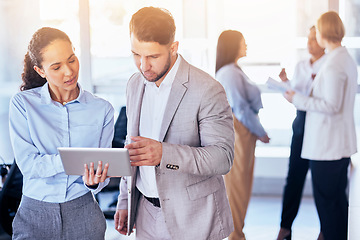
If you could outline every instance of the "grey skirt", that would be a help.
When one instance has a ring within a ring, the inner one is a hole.
[[[67,240],[78,239],[103,240],[105,235],[106,225],[106,221],[102,212],[99,206],[95,200],[91,192],[90,192],[76,199],[63,203],[50,203],[36,200],[23,195],[20,205],[13,222],[13,234],[12,238],[15,240],[25,239],[48,240]]]

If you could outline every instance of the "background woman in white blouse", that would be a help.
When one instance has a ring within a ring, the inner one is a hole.
[[[331,11],[321,15],[317,22],[317,40],[320,46],[324,47],[328,52],[327,58],[313,82],[310,96],[306,96],[290,91],[284,94],[286,99],[294,104],[296,108],[307,112],[302,153],[302,157],[310,160],[310,167],[312,175],[313,189],[315,201],[320,220],[321,232],[319,239],[333,240],[347,240],[348,206],[348,199],[345,191],[347,184],[347,171],[351,155],[357,151],[354,117],[354,105],[357,88],[357,69],[356,64],[349,54],[346,48],[341,45],[345,32],[343,23],[337,13]]]

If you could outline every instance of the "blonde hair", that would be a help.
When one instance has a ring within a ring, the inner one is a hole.
[[[337,13],[333,11],[329,11],[321,15],[319,19],[317,21],[317,28],[323,38],[326,39],[331,42],[341,42],[345,34],[345,28],[342,21]]]

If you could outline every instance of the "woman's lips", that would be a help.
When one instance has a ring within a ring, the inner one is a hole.
[[[73,78],[65,82],[65,84],[71,85],[72,84],[76,82],[76,77]]]

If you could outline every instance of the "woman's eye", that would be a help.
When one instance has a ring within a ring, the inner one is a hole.
[[[60,68],[61,67],[58,67],[54,68],[54,70],[59,70]]]

